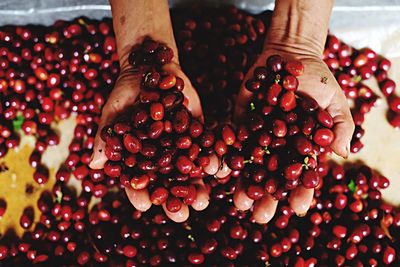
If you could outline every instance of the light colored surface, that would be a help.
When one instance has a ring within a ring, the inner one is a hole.
[[[379,89],[375,80],[372,79],[365,83],[372,88],[382,99],[378,100],[377,106],[372,109],[371,112],[366,115],[364,124],[365,134],[363,138],[361,139],[364,144],[364,148],[357,154],[351,154],[349,158],[346,162],[350,162],[361,161],[365,163],[369,166],[377,170],[387,177],[391,181],[391,186],[382,192],[384,199],[393,204],[399,206],[400,204],[400,131],[393,128],[386,119],[386,114],[388,107]],[[400,85],[400,57],[391,59],[393,65],[389,75]],[[338,159],[340,161],[344,160]]]
[[[42,163],[48,167],[50,178],[46,184],[42,185],[37,185],[33,179],[34,168],[30,167],[28,159],[33,150],[35,142],[33,137],[27,136],[22,136],[20,147],[15,150],[11,150],[7,153],[6,157],[0,160],[0,164],[7,166],[8,170],[0,173],[0,179],[1,183],[0,190],[0,198],[4,198],[7,203],[7,209],[4,215],[0,220],[0,235],[10,228],[14,228],[18,236],[22,234],[23,230],[19,225],[19,219],[23,212],[24,208],[30,206],[34,208],[34,220],[38,222],[40,213],[37,207],[37,201],[43,191],[52,189],[55,181],[55,172],[58,168],[65,160],[68,155],[68,147],[72,139],[75,126],[75,116],[71,116],[69,119],[65,120],[54,126],[60,133],[60,145],[48,148],[42,157]],[[31,194],[26,194],[26,189],[27,185],[31,185],[33,189]]]

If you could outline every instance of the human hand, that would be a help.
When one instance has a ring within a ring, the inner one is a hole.
[[[297,60],[302,62],[304,66],[304,74],[298,77],[299,85],[297,92],[303,94],[313,97],[318,103],[322,109],[326,109],[333,119],[334,123],[334,127],[335,139],[331,146],[332,150],[338,155],[347,158],[349,151],[350,143],[354,129],[354,125],[346,99],[341,89],[336,80],[318,53],[314,53],[307,50],[292,49],[292,47],[286,47],[282,45],[276,46],[267,43],[264,50],[246,76],[244,81],[247,81],[253,74],[255,67],[260,66],[265,66],[267,58],[277,54],[283,57],[285,61],[292,60]],[[237,208],[243,210],[247,210],[254,206],[253,211],[254,220],[259,223],[266,223],[271,220],[276,210],[278,202],[269,194],[257,201],[255,201],[248,197],[239,180],[234,197],[234,202]],[[297,215],[301,216],[305,214],[309,208],[313,197],[314,189],[307,189],[300,185],[297,188],[290,192],[289,203],[291,207]],[[242,84],[237,100],[235,110],[235,116],[238,121],[247,109],[252,96],[252,93],[245,88],[244,84]]]
[[[105,155],[105,143],[100,137],[101,129],[105,126],[110,124],[128,108],[135,104],[137,98],[140,92],[140,84],[142,79],[143,73],[137,73],[130,66],[121,71],[120,75],[106,103],[103,108],[97,132],[95,139],[94,150],[91,161],[89,166],[94,169],[102,169],[107,159]],[[163,70],[183,79],[185,86],[183,92],[188,101],[185,101],[193,116],[203,122],[200,100],[195,90],[187,77],[182,71],[177,60],[172,62],[163,66]],[[129,187],[125,188],[128,197],[134,207],[141,211],[146,211],[151,207],[152,203],[147,189],[137,190]],[[202,180],[198,179],[193,181],[197,190],[197,198],[191,206],[196,210],[202,210],[207,207],[209,197],[208,192]],[[188,206],[183,204],[182,208],[177,213],[172,213],[167,210],[165,204],[162,205],[168,217],[177,222],[185,221],[189,215],[189,210]]]

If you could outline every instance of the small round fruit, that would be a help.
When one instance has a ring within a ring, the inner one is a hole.
[[[314,142],[319,145],[324,147],[327,146],[331,145],[334,139],[334,135],[333,131],[327,128],[320,128],[315,131],[313,138]]]

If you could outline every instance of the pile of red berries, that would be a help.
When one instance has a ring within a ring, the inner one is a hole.
[[[255,16],[233,7],[210,8],[195,6],[189,9],[185,8],[184,10],[176,9],[171,10],[177,42],[181,66],[190,79],[202,99],[208,99],[202,102],[204,115],[207,123],[230,123],[234,105],[234,96],[238,91],[247,71],[256,59],[262,48],[272,12],[268,11]]]
[[[110,20],[95,21],[82,17],[70,22],[60,21],[50,27],[32,26],[0,27],[0,157],[6,156],[7,150],[18,146],[21,133],[36,136],[36,147],[28,162],[36,169],[34,180],[40,184],[47,183],[49,172],[41,163],[41,156],[48,146],[58,144],[59,138],[53,125],[74,114],[77,122],[67,158],[56,174],[57,181],[51,192],[43,192],[37,203],[40,214],[39,222],[34,222],[32,207],[25,208],[19,223],[26,230],[21,239],[9,232],[0,238],[0,265],[29,266],[36,264],[42,266],[163,266],[171,264],[182,266],[276,266],[364,266],[399,265],[400,215],[392,206],[382,202],[380,190],[389,186],[388,180],[366,166],[347,169],[327,162],[325,145],[331,138],[329,117],[313,100],[295,93],[297,75],[301,65],[294,62],[294,68],[275,57],[270,65],[257,69],[253,79],[246,84],[249,90],[257,91],[247,114],[248,123],[233,127],[231,121],[234,99],[247,71],[262,48],[270,17],[267,13],[254,16],[235,8],[195,8],[174,11],[173,20],[182,68],[188,75],[203,101],[203,108],[206,121],[204,125],[192,117],[184,105],[183,84],[180,78],[162,71],[161,65],[169,62],[173,56],[170,49],[161,44],[147,41],[130,55],[129,62],[144,73],[141,96],[127,117],[104,129],[101,135],[108,145],[106,153],[110,159],[105,170],[92,170],[88,168],[101,109],[119,74],[118,58]],[[338,80],[347,97],[356,100],[353,115],[357,127],[352,144],[352,153],[360,149],[364,116],[376,102],[377,96],[361,82],[374,75],[390,105],[389,120],[394,127],[399,127],[399,102],[394,93],[395,85],[388,75],[390,62],[368,49],[358,50],[350,47],[329,35],[323,58]],[[316,189],[312,207],[304,218],[295,217],[286,200],[281,201],[276,215],[268,225],[256,225],[250,212],[240,212],[234,207],[232,198],[237,182],[229,177],[239,177],[247,182],[247,193],[254,198],[269,192],[279,199],[300,183]],[[154,207],[144,214],[134,209],[122,190],[110,192],[121,185],[150,188],[154,205],[169,200],[171,210],[176,210],[182,202],[190,203],[195,192],[189,182],[193,177],[205,177],[211,187],[210,207],[202,212],[193,211],[186,223],[176,224],[169,220],[160,207]],[[82,191],[77,191],[68,185],[72,176],[82,185]],[[0,199],[0,221],[7,209],[7,203]],[[206,168],[211,161],[219,161],[221,169]],[[99,202],[92,207],[93,195]]]
[[[72,114],[77,116],[77,127],[74,134],[74,138],[69,148],[70,154],[58,176],[60,180],[67,182],[72,171],[78,179],[88,174],[87,164],[90,158],[93,141],[97,128],[97,121],[105,98],[111,90],[119,71],[114,36],[110,25],[112,20],[96,21],[80,18],[70,22],[58,21],[51,27],[32,26],[2,27],[0,31],[0,40],[1,44],[0,55],[0,91],[1,99],[0,112],[0,157],[6,156],[7,150],[18,146],[21,134],[36,136],[36,144],[29,161],[30,165],[35,169],[34,179],[37,184],[45,184],[49,178],[49,171],[41,162],[42,155],[48,146],[54,146],[59,144],[59,137],[53,125],[67,118]]]
[[[208,156],[212,151],[211,147],[214,142],[214,134],[206,130],[201,122],[193,117],[188,109],[184,106],[185,98],[182,92],[184,88],[184,83],[182,79],[172,74],[163,72],[161,68],[164,64],[170,63],[173,57],[173,50],[152,40],[147,40],[138,48],[132,51],[129,58],[133,68],[139,68],[148,67],[143,76],[137,103],[126,112],[127,116],[112,125],[104,127],[101,131],[101,137],[106,144],[105,153],[108,159],[104,167],[104,173],[111,177],[119,178],[122,184],[136,190],[149,189],[151,202],[156,205],[166,204],[167,209],[171,212],[179,211],[183,203],[190,205],[195,201],[197,193],[195,185],[190,183],[190,179],[201,178],[207,175],[202,168],[208,165],[210,160]]]
[[[253,76],[245,85],[248,90],[254,92],[254,96],[243,124],[238,127],[238,139],[241,145],[238,149],[233,149],[228,153],[227,160],[228,166],[234,170],[242,170],[241,175],[243,183],[249,197],[255,200],[262,198],[266,193],[271,194],[279,200],[285,197],[289,191],[301,184],[306,188],[314,188],[318,186],[320,179],[316,170],[319,154],[326,151],[334,140],[333,125],[333,120],[327,111],[321,109],[315,100],[307,96],[302,96],[297,94],[298,81],[296,77],[302,75],[304,68],[300,61],[285,61],[280,55],[273,55],[268,58],[265,66],[255,68]]]
[[[305,217],[297,217],[285,201],[280,202],[276,215],[268,225],[255,225],[250,211],[242,212],[235,209],[232,198],[236,181],[232,180],[223,185],[218,185],[212,189],[212,200],[208,209],[202,212],[193,211],[192,215],[185,223],[177,224],[169,220],[160,207],[154,207],[145,213],[135,210],[123,192],[108,192],[101,202],[89,208],[87,194],[78,195],[65,185],[57,187],[52,193],[44,192],[37,204],[41,213],[39,222],[31,232],[27,232],[21,240],[8,239],[8,243],[0,242],[0,258],[4,263],[27,265],[34,263],[49,266],[65,265],[144,266],[164,266],[172,263],[181,266],[264,266],[269,265],[292,266],[379,266],[395,266],[400,262],[398,246],[398,235],[400,227],[400,214],[393,207],[382,202],[380,191],[389,185],[388,179],[364,165],[347,169],[335,164],[331,166],[321,162],[317,168],[325,183],[316,192],[311,208]]]
[[[362,126],[366,115],[376,103],[379,96],[374,93],[363,81],[368,80],[374,76],[378,83],[383,96],[387,99],[389,107],[388,116],[388,120],[391,125],[396,128],[400,128],[400,103],[399,97],[395,95],[396,84],[389,76],[388,72],[391,66],[391,62],[387,59],[377,54],[373,50],[366,48],[359,50],[348,46],[333,35],[329,35],[327,40],[323,56],[325,62],[333,73],[342,89],[348,99],[352,100],[353,104],[352,114],[356,127],[351,144],[351,153],[357,153],[364,146],[360,139],[364,134],[364,130]]]

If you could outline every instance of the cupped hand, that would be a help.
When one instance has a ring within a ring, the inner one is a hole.
[[[140,85],[143,73],[138,73],[128,67],[124,70],[122,70],[113,90],[103,108],[95,139],[94,148],[91,161],[89,165],[91,169],[102,169],[107,160],[105,153],[105,143],[100,137],[100,132],[103,127],[111,123],[127,109],[135,103],[140,91]],[[163,66],[163,70],[183,79],[185,85],[183,92],[187,100],[187,107],[191,112],[193,116],[203,122],[202,110],[200,100],[195,90],[187,76],[183,73],[178,63],[173,62]],[[145,211],[151,207],[152,203],[147,189],[140,190],[136,190],[132,188],[125,188],[128,197],[133,206],[138,210]],[[197,198],[191,206],[196,210],[203,210],[208,206],[209,200],[209,194],[202,180],[198,179],[193,182],[197,189]],[[177,222],[183,222],[189,217],[189,209],[187,205],[183,204],[182,208],[178,212],[174,213],[169,212],[163,204],[163,209],[169,218]]]
[[[354,125],[347,101],[337,81],[319,55],[311,53],[293,53],[288,49],[283,48],[275,49],[271,49],[267,48],[259,57],[253,66],[251,67],[244,80],[245,81],[252,77],[255,67],[261,66],[265,66],[267,58],[273,55],[277,54],[281,56],[286,60],[298,60],[302,62],[304,66],[304,74],[298,77],[299,85],[297,92],[313,97],[318,103],[322,109],[326,109],[333,119],[335,138],[331,146],[332,150],[338,155],[347,158],[349,153],[350,143],[354,129]],[[257,223],[266,223],[271,220],[275,213],[278,202],[270,195],[266,195],[262,199],[255,201],[249,198],[243,189],[239,179],[234,198],[234,202],[237,208],[243,210],[247,210],[253,207],[253,216]],[[290,192],[289,203],[291,207],[297,215],[301,216],[305,215],[309,208],[313,197],[314,189],[307,189],[300,185],[297,188]],[[243,83],[240,89],[235,109],[235,119],[240,120],[248,109],[248,106],[252,96],[252,93],[246,89]]]

